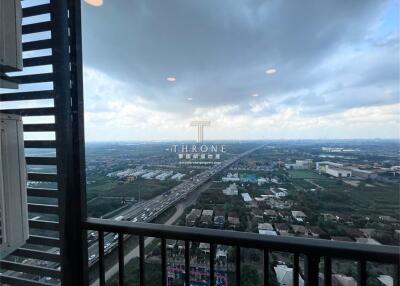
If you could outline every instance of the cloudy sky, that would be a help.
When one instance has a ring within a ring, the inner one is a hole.
[[[189,123],[193,120],[211,120],[211,126],[205,130],[205,139],[246,139],[399,138],[399,1],[345,1],[216,0],[105,0],[100,8],[83,3],[83,41],[86,133],[88,141],[195,139],[196,131]]]

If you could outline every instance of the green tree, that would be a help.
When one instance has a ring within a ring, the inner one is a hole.
[[[258,275],[257,269],[253,266],[249,265],[246,264],[241,267],[241,285],[252,286],[256,286],[260,285],[260,279]]]

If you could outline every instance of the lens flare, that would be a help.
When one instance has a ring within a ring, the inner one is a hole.
[[[86,3],[92,6],[99,7],[103,5],[103,0],[84,0]]]

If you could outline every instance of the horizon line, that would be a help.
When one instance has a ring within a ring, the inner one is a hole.
[[[241,142],[245,141],[246,142],[269,141],[372,141],[376,140],[381,141],[400,141],[400,138],[321,138],[317,139],[313,138],[288,138],[290,139],[282,138],[275,138],[271,139],[216,139],[204,140],[204,142],[227,141]],[[110,141],[106,140],[86,140],[85,143],[138,143],[149,142],[153,143],[172,142],[191,142],[196,143],[196,140],[192,140],[186,139],[178,140],[167,139],[163,140],[114,140]]]

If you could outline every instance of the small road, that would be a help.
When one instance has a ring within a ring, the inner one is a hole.
[[[310,179],[305,179],[305,181],[306,181],[321,189],[322,190],[326,190],[324,188],[316,183]]]

